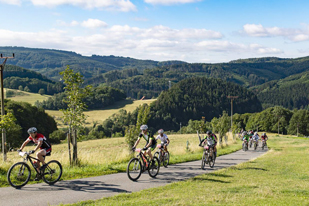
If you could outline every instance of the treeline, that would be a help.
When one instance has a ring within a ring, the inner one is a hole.
[[[92,88],[91,93],[86,99],[84,99],[85,102],[88,107],[87,108],[92,110],[97,109],[101,109],[105,107],[113,104],[118,101],[123,100],[127,97],[126,96],[124,92],[118,89],[116,89],[111,87],[107,87],[101,86],[103,87],[96,87]],[[46,100],[42,102],[36,102],[35,104],[37,107],[46,109],[51,110],[56,110],[65,109],[68,107],[67,106],[63,101],[65,97],[65,93],[60,93],[58,94],[54,94],[54,96],[49,98]]]
[[[304,136],[309,136],[309,111],[301,109],[299,110],[289,110],[282,107],[277,106],[269,108],[257,113],[233,114],[233,131],[237,133],[243,129],[248,131],[248,130],[268,132],[283,134],[297,135]],[[230,127],[230,116],[227,115],[227,113],[223,113],[221,117],[215,118],[208,122],[204,122],[203,120],[190,120],[186,126],[181,128],[181,133],[189,133],[196,132],[197,130],[205,132],[205,131],[210,130],[214,132],[219,132],[222,126],[228,131]]]
[[[27,70],[20,67],[9,65],[5,67],[4,74],[4,78],[3,82],[5,88],[16,89],[17,89],[29,92],[37,93],[41,92],[41,94],[45,94],[52,95],[63,91],[63,84],[60,82],[55,82],[51,80],[36,72]]]
[[[230,99],[226,96],[239,96],[239,98],[234,101],[234,112],[244,113],[249,112],[261,111],[262,107],[256,96],[251,92],[244,88],[236,84],[223,81],[219,79],[211,79],[196,77],[192,78],[186,79],[173,86],[170,90],[161,93],[157,100],[150,105],[149,124],[151,130],[157,130],[161,128],[168,130],[178,131],[180,127],[180,122],[184,127],[190,119],[200,119],[204,118],[210,121],[212,118],[220,116],[224,110],[231,111]],[[96,124],[93,129],[89,130],[93,137],[98,137],[123,136],[127,127],[136,124],[139,107],[133,113],[124,111],[109,118],[101,124]]]

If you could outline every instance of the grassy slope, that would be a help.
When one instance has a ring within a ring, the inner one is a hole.
[[[86,126],[89,126],[93,124],[93,122],[102,122],[112,115],[116,113],[120,110],[122,109],[126,110],[130,112],[134,111],[138,106],[145,103],[149,104],[157,99],[149,99],[147,100],[136,100],[132,102],[131,100],[126,100],[120,101],[113,105],[101,110],[92,110],[84,112],[87,117],[86,122]],[[61,120],[62,115],[64,114],[60,111],[56,110],[46,110],[46,111],[50,116],[54,117],[58,125],[58,127],[60,127],[64,126]]]
[[[67,144],[54,145],[53,148],[52,156],[47,158],[47,161],[53,159],[60,161],[64,169],[62,180],[82,178],[93,176],[96,176],[125,171],[129,160],[131,157],[124,138],[113,138],[111,139],[103,139],[86,141],[78,143],[78,156],[80,160],[81,167],[70,167],[67,149]],[[169,135],[171,142],[169,149],[171,156],[171,164],[201,159],[202,153],[202,149],[198,145],[198,138],[196,134],[185,134],[181,135]],[[22,160],[17,154],[16,152],[8,152],[8,161],[0,165],[0,187],[7,186],[6,173],[10,166],[15,163]],[[221,155],[238,150],[242,146],[239,144],[233,144],[230,142],[230,146],[219,150],[217,154]],[[33,149],[33,146],[27,146],[26,151]],[[187,142],[189,140],[189,151],[186,150]],[[142,147],[144,143],[140,143],[139,147]],[[32,180],[30,183],[34,183]]]
[[[19,95],[14,97],[8,98],[6,99],[10,99],[16,101],[20,101],[27,102],[33,105],[37,101],[42,101],[46,100],[50,97],[52,96],[48,95],[41,95],[37,93],[33,93],[17,90],[11,89],[5,89],[5,93],[6,91],[7,90],[12,90],[14,91],[23,93],[23,95]]]
[[[201,175],[186,181],[174,183],[162,187],[144,190],[143,191],[130,194],[123,194],[95,201],[87,201],[78,203],[72,205],[116,205],[120,203],[123,205],[134,205],[138,204],[157,205],[252,205],[309,205],[309,194],[308,190],[309,184],[309,173],[307,169],[309,166],[307,155],[309,151],[309,139],[293,138],[272,136],[269,141],[270,151],[261,157],[246,163],[220,170],[210,174]]]

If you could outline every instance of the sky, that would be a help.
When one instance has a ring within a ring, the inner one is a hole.
[[[160,61],[179,60],[191,63],[219,63],[239,59],[266,57],[295,58],[309,56],[309,0],[304,0],[0,0],[0,46],[17,46],[72,51],[82,55],[89,56],[93,54],[105,56],[111,55]]]

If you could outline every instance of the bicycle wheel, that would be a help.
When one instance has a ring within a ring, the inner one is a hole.
[[[157,151],[154,153],[154,157],[156,157],[160,160],[160,153],[161,152]],[[161,163],[162,162],[160,162],[160,163]]]
[[[166,167],[168,166],[169,162],[169,160],[170,156],[168,151],[164,153],[163,160],[163,166]]]
[[[206,158],[206,154],[204,151],[203,154],[201,166],[202,169],[205,169]]]
[[[27,184],[31,176],[31,171],[29,165],[23,162],[18,162],[10,167],[7,174],[7,179],[10,185],[15,188],[20,188]]]
[[[142,172],[142,167],[141,163],[138,158],[132,158],[129,162],[127,168],[127,175],[130,180],[135,181],[139,178]]]
[[[55,160],[51,160],[51,161],[47,163],[44,167],[43,171],[42,176],[43,181],[50,185],[54,184],[55,183],[61,178],[62,174],[62,168],[61,164],[57,161]]]
[[[213,156],[209,156],[208,158],[209,162],[208,161],[210,168],[213,168],[215,163],[215,158]],[[209,154],[208,153],[208,155],[209,155]],[[214,155],[214,154],[213,153],[213,155]]]
[[[151,163],[149,164],[151,164],[148,169],[149,176],[150,175],[152,178],[156,177],[159,172],[160,166],[160,162],[158,158],[156,157],[154,157],[153,160],[155,162]]]
[[[263,142],[262,146],[262,150],[264,150],[265,144]]]
[[[255,151],[257,148],[257,144],[255,142],[254,149]]]
[[[245,144],[243,142],[242,147],[243,151],[247,151],[245,149]]]

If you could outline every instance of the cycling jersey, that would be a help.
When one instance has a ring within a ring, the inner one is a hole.
[[[147,142],[146,145],[149,143],[150,139],[152,139],[152,145],[149,147],[154,148],[155,148],[157,143],[156,139],[148,133],[146,134],[145,134],[141,132],[138,137],[138,139],[139,139],[143,137],[146,141]]]
[[[258,140],[259,138],[259,136],[257,135],[253,135],[253,140]]]
[[[45,136],[39,133],[38,132],[36,138],[32,138],[30,135],[28,138],[28,140],[33,142],[35,144],[39,144],[40,141],[42,141],[42,145],[41,145],[40,149],[45,149],[47,154],[49,154],[51,151],[51,145],[47,140]]]
[[[207,134],[204,139],[205,140],[206,138],[208,142],[208,139],[210,139],[214,141],[214,145],[216,146],[217,142],[217,138],[215,134],[211,134],[208,138]]]
[[[244,135],[243,140],[247,139],[245,140],[249,141],[250,135]]]
[[[261,136],[261,138],[265,140],[267,138],[268,138],[266,135],[265,136]]]
[[[168,138],[166,134],[163,134],[163,136],[159,135],[156,137],[156,140],[160,139],[161,141],[161,143],[167,143],[167,140]]]

